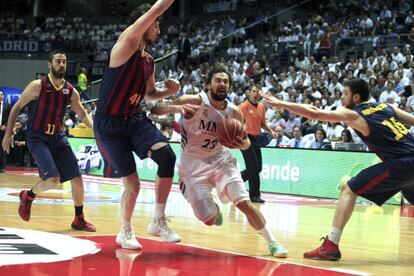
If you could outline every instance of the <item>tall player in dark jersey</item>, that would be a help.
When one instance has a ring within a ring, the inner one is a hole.
[[[325,121],[341,121],[353,128],[363,141],[367,144],[371,151],[375,152],[383,162],[372,166],[363,170],[344,185],[336,209],[330,234],[325,237],[322,245],[315,250],[304,253],[304,258],[323,260],[338,260],[342,257],[338,246],[342,232],[352,214],[356,199],[360,196],[380,205],[400,191],[404,194],[414,192],[412,182],[414,178],[414,138],[408,131],[405,125],[414,125],[414,116],[391,105],[383,103],[369,103],[370,93],[368,84],[364,80],[356,79],[345,83],[342,99],[344,108],[333,111],[325,110],[309,105],[286,102],[281,101],[270,95],[262,94],[266,102],[274,106],[288,110],[307,118]]]
[[[159,0],[152,6],[145,4],[141,5],[131,13],[130,26],[124,30],[111,50],[108,64],[103,77],[96,114],[94,121],[94,131],[98,146],[105,161],[104,176],[117,176],[121,178],[125,188],[121,200],[121,218],[122,228],[115,240],[122,248],[131,249],[142,249],[132,230],[132,216],[140,187],[140,183],[133,154],[134,151],[140,159],[151,158],[158,164],[158,169],[155,184],[156,201],[154,218],[147,230],[149,234],[160,237],[165,242],[180,242],[180,237],[167,226],[165,214],[165,206],[171,188],[176,158],[166,139],[140,108],[140,104],[143,99],[160,99],[177,93],[180,89],[179,82],[170,78],[164,82],[165,88],[161,89],[155,87],[154,72],[154,61],[146,46],[154,41],[160,33],[158,17],[162,15],[174,1],[172,0]]]
[[[84,193],[83,183],[77,161],[63,130],[63,119],[67,105],[71,103],[72,109],[87,126],[92,128],[92,121],[81,104],[78,91],[67,81],[63,77],[66,72],[67,58],[63,52],[51,52],[48,64],[50,71],[48,75],[29,83],[11,110],[8,121],[5,136],[2,142],[3,149],[8,153],[13,141],[13,127],[20,111],[24,106],[29,105],[26,141],[29,149],[37,163],[41,180],[29,190],[20,191],[20,205],[18,210],[22,220],[30,221],[31,206],[35,195],[52,188],[58,184],[70,180],[72,187],[72,195],[75,207],[75,218],[72,224],[72,229],[92,232],[96,231],[95,227],[84,219],[83,211]]]

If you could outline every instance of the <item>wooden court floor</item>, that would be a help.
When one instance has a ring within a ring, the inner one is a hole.
[[[335,204],[332,200],[321,200],[264,194],[265,204],[257,205],[263,213],[271,230],[289,251],[288,259],[274,259],[283,262],[378,275],[414,275],[414,219],[410,216],[411,210],[406,209],[402,215],[400,206],[385,206],[381,208],[375,206],[363,205],[356,206],[354,213],[344,232],[340,246],[342,254],[342,260],[338,262],[316,261],[302,259],[303,252],[313,249],[320,245],[319,239],[329,232]],[[0,175],[0,226],[5,227],[38,230],[71,235],[115,235],[119,229],[119,200],[122,190],[116,181],[85,176],[85,190],[86,194],[85,213],[87,219],[97,227],[97,233],[90,233],[73,231],[70,227],[74,212],[70,197],[70,184],[64,184],[40,196],[41,200],[36,200],[32,208],[32,217],[29,223],[22,221],[17,213],[18,202],[17,195],[19,190],[30,188],[38,179],[32,172],[26,174],[18,171]],[[242,213],[229,204],[221,206],[225,223],[220,227],[207,227],[196,220],[190,207],[174,185],[167,207],[167,214],[171,219],[170,226],[183,238],[181,243],[273,259],[269,254],[265,243],[248,224]],[[146,228],[152,216],[154,204],[153,184],[144,182],[133,217],[133,227],[137,236],[147,237]]]

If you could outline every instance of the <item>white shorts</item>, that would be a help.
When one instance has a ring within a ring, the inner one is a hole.
[[[181,191],[183,192],[184,196],[189,203],[194,203],[202,198],[211,197],[213,188],[216,188],[218,196],[223,204],[231,201],[236,204],[242,201],[249,199],[249,195],[236,164],[236,159],[231,155],[230,151],[226,149],[215,156],[204,160],[195,159],[194,157],[182,155],[178,164]],[[233,183],[232,195],[230,199],[225,189],[229,183]]]

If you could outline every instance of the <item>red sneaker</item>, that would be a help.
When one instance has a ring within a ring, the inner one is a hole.
[[[304,253],[304,258],[318,260],[330,260],[335,261],[340,259],[341,257],[341,253],[338,246],[328,239],[327,235],[326,237],[321,238],[321,240],[324,240],[323,244],[315,250]]]
[[[85,220],[83,215],[78,215],[80,216],[75,216],[74,220],[71,225],[72,229],[77,230],[91,232],[96,232],[96,227],[91,224]]]
[[[31,209],[32,203],[34,199],[33,197],[28,196],[28,191],[26,190],[22,191],[21,191],[19,195],[20,200],[20,204],[18,210],[18,212],[21,218],[25,221],[29,221],[30,219]]]

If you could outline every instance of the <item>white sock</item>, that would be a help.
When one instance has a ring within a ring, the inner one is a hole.
[[[261,234],[264,238],[267,243],[270,244],[275,241],[276,241],[276,240],[273,235],[267,228],[266,225],[265,227],[259,230],[257,230],[259,234]]]
[[[158,218],[163,216],[164,214],[165,216],[165,210],[166,204],[164,203],[156,203],[155,206],[155,212],[154,217]]]
[[[126,232],[132,231],[132,226],[131,221],[126,221],[124,219],[122,223],[123,227],[123,231]]]
[[[335,227],[333,227],[332,226],[331,231],[328,236],[328,239],[334,243],[334,244],[338,245],[341,238],[342,232],[343,231]]]

